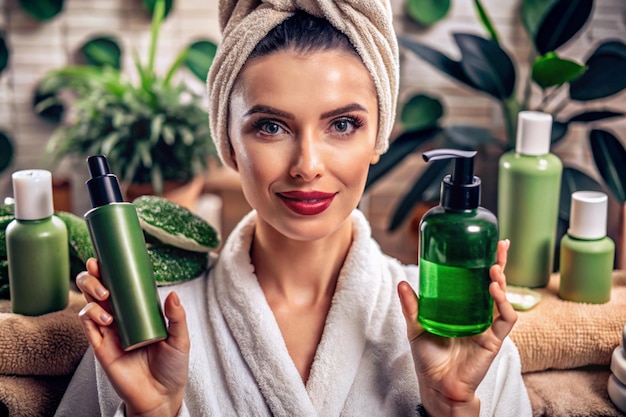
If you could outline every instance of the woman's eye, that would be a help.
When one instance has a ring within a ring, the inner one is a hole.
[[[258,130],[260,133],[270,135],[276,135],[282,133],[284,130],[279,124],[271,121],[265,120],[261,120],[253,124],[254,128]]]
[[[352,133],[362,125],[361,121],[357,119],[349,117],[344,117],[333,121],[333,128],[335,132],[342,134],[348,134]]]
[[[280,126],[274,123],[271,122],[267,122],[263,127],[264,132],[271,134],[275,134],[279,133],[280,129]]]

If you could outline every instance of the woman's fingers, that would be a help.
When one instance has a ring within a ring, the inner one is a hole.
[[[506,297],[506,289],[505,276],[502,268],[499,264],[491,267],[490,274],[492,281],[489,287],[490,293],[494,300],[498,313],[497,317],[494,319],[492,327],[494,333],[498,339],[503,340],[509,334],[517,320],[517,314]]]
[[[176,349],[182,352],[188,352],[190,348],[190,343],[186,319],[186,313],[180,302],[180,300],[176,292],[172,292],[167,297],[164,304],[164,311],[168,321],[168,332],[169,336],[167,342]]]
[[[407,326],[407,336],[411,342],[418,338],[424,331],[423,327],[419,325],[417,320],[418,308],[418,303],[416,295],[414,291],[408,282],[403,281],[398,284],[397,289]]]
[[[76,284],[87,300],[89,302],[101,302],[108,299],[109,295],[109,291],[104,286],[98,277],[99,277],[99,269],[97,261],[95,258],[91,258],[87,261],[86,266],[87,270],[79,273],[76,278]]]

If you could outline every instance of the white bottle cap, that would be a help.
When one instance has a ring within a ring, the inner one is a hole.
[[[586,239],[600,239],[605,237],[607,233],[607,218],[608,198],[606,194],[601,192],[587,191],[579,191],[572,194],[571,199],[570,226],[568,230],[568,234],[575,238]]]
[[[46,170],[33,169],[17,171],[12,174],[12,180],[15,204],[14,209],[14,215],[16,219],[25,220],[37,220],[49,217],[54,213],[52,193],[52,182],[51,173]]]
[[[534,111],[521,111],[518,115],[517,133],[516,142],[516,152],[525,155],[544,155],[549,153],[551,141],[552,118],[551,114]]]

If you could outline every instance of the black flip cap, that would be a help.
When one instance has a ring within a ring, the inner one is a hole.
[[[104,155],[96,155],[87,157],[88,170],[91,177],[86,183],[93,207],[96,208],[107,204],[124,201],[117,177],[112,174],[107,160]]]

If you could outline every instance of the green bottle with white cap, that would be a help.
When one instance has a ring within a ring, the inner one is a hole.
[[[561,160],[550,152],[552,118],[550,114],[533,111],[521,111],[518,116],[516,148],[502,155],[499,162],[498,185],[498,215],[499,238],[510,240],[506,270],[507,282],[511,285],[526,287],[542,287],[547,285],[552,271],[556,238],[561,178],[563,168]]]
[[[17,314],[36,316],[64,309],[68,305],[70,276],[69,259],[68,233],[64,222],[54,215],[51,173],[47,170],[35,169],[19,170],[11,175],[15,201],[14,214],[15,218],[6,228],[6,240],[9,276],[9,284],[12,312]]]
[[[561,240],[560,257],[560,279],[559,294],[561,298],[571,301],[600,304],[610,301],[615,248],[614,242],[607,235],[607,211],[608,199],[607,195],[601,192],[587,191],[579,191],[572,194],[571,201],[570,228]]]

